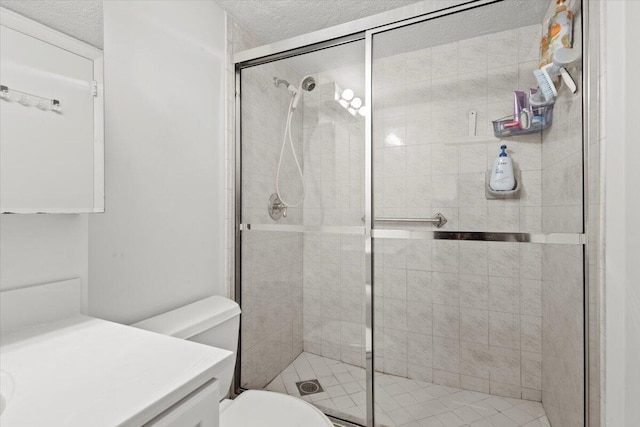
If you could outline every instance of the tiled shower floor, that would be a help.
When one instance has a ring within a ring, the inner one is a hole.
[[[380,373],[376,373],[376,420],[381,426],[424,427],[455,427],[462,426],[485,427],[549,427],[549,423],[542,405],[538,402],[499,397],[483,393],[464,390]],[[265,389],[301,397],[295,384],[302,380],[318,379],[325,392],[302,397],[326,412],[351,421],[364,420],[366,403],[365,369],[309,353],[304,352],[265,388]]]

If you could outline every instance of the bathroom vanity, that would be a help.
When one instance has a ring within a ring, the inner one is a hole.
[[[231,352],[78,314],[67,317],[74,310],[67,305],[79,296],[77,283],[68,281],[2,293],[2,334],[0,338],[0,369],[3,374],[3,383],[12,383],[13,387],[3,399],[4,407],[0,420],[2,427],[34,426],[77,427],[151,426],[158,427],[217,427],[220,393],[226,394],[226,389],[219,392],[215,369],[229,360]],[[41,301],[48,298],[51,309],[43,308],[43,319],[31,318],[31,327],[18,314],[26,305],[35,304],[46,307]]]

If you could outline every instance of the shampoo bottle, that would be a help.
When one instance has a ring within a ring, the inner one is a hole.
[[[513,190],[515,186],[515,180],[512,162],[510,156],[509,158],[506,152],[507,146],[502,144],[501,148],[501,152],[495,161],[490,180],[490,186],[493,191],[506,191]]]

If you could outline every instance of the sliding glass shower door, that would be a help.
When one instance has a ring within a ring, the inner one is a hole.
[[[561,86],[555,104],[528,110],[539,129],[516,128],[500,134],[500,125],[515,120],[514,93],[535,94],[540,38],[544,31],[545,2],[507,0],[474,2],[338,39],[237,63],[237,179],[236,296],[242,307],[240,361],[236,374],[236,390],[265,389],[302,398],[335,419],[364,426],[523,425],[584,426],[584,400],[584,261],[582,99],[581,62],[569,70],[579,89],[576,94]],[[504,144],[514,166],[514,189],[500,193],[489,186],[494,161]]]
[[[365,330],[364,187],[365,118],[364,114],[364,42],[360,40],[239,70],[241,102],[241,246],[241,276],[238,289],[242,310],[239,386],[244,389],[265,389],[300,397],[336,418],[362,423],[366,418]]]
[[[533,425],[582,426],[584,422],[583,292],[582,97],[561,86],[557,100],[547,113],[555,113],[554,123],[543,131],[522,127],[496,137],[493,121],[514,119],[514,91],[527,95],[538,86],[533,71],[538,69],[544,10],[531,10],[517,22],[496,20],[496,16],[518,16],[518,7],[532,7],[531,2],[504,1],[427,20],[375,29],[366,36],[372,53],[371,83],[372,112],[373,200],[372,226],[374,310],[375,421],[381,425]],[[515,167],[516,182],[512,191],[494,192],[489,185],[494,161],[504,146]],[[571,71],[580,86],[580,68]],[[564,238],[555,241],[555,233],[562,233]],[[532,109],[534,115],[546,113]]]

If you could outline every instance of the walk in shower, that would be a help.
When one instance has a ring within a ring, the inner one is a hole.
[[[514,116],[514,91],[528,92],[538,85],[533,73],[540,66],[540,42],[551,1],[469,1],[400,21],[390,17],[385,26],[371,19],[371,26],[319,40],[317,34],[236,54],[236,298],[242,306],[241,337],[235,390],[266,389],[301,397],[336,419],[364,426],[527,426],[581,427],[586,425],[585,201],[586,145],[583,130],[585,91],[582,85],[582,8],[574,1],[574,61],[566,67],[579,88],[575,94],[561,84],[554,104],[540,114],[543,130],[534,132],[502,131],[500,119]],[[503,143],[514,164],[518,190],[498,195],[488,187],[490,171]]]

